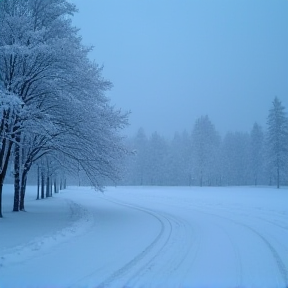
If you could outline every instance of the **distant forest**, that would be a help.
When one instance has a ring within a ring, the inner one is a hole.
[[[176,132],[172,139],[167,139],[157,132],[147,135],[142,127],[134,137],[128,137],[125,144],[126,148],[126,157],[119,159],[118,165],[120,169],[117,179],[112,180],[108,178],[104,179],[103,185],[152,186],[231,186],[254,185],[288,186],[288,119],[285,108],[277,97],[273,100],[271,108],[267,113],[267,122],[264,128],[256,123],[252,124],[250,132],[228,132],[222,138],[207,115],[198,118],[192,126],[190,131]],[[62,180],[62,184],[67,181],[67,185],[91,185],[90,181],[82,167],[78,165],[64,170],[65,174]],[[35,164],[31,169],[28,179],[28,184],[36,184],[35,180],[39,178],[39,164]],[[60,177],[58,172],[54,175],[53,168],[55,164],[50,163],[50,179],[56,179]],[[13,183],[13,176],[9,172],[6,183]],[[42,167],[40,172],[47,171]],[[62,185],[57,179],[58,185]]]
[[[283,106],[280,100],[276,97],[271,108],[267,114],[267,127],[262,127],[256,123],[251,125],[251,133],[235,132],[229,132],[222,138],[208,116],[203,116],[196,120],[191,132],[185,131],[181,133],[176,132],[173,140],[168,140],[155,131],[152,135],[146,135],[144,129],[140,128],[136,136],[126,141],[133,155],[126,158],[125,169],[121,185],[160,185],[185,186],[189,185],[206,186],[253,185],[288,185],[288,120]]]

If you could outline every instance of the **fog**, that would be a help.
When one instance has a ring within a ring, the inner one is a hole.
[[[268,111],[275,96],[279,98],[287,109],[288,100],[288,1],[280,0],[268,1],[264,0],[206,1],[147,0],[143,1],[125,0],[104,0],[90,1],[72,0],[80,10],[72,19],[76,27],[81,28],[79,33],[83,38],[84,44],[95,46],[89,56],[104,67],[103,75],[115,85],[108,95],[116,106],[124,111],[131,110],[130,125],[125,132],[129,135],[134,135],[140,126],[148,133],[155,131],[167,136],[172,136],[175,131],[191,131],[196,119],[202,115],[208,115],[218,131],[222,134],[228,131],[250,131],[255,121],[265,127]]]

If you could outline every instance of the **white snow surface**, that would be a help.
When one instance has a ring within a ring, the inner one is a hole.
[[[217,188],[177,187],[109,187],[103,194],[86,187],[71,187],[46,200],[35,200],[36,187],[29,186],[27,190],[26,212],[12,213],[13,185],[4,185],[3,206],[4,218],[0,220],[0,288],[36,288],[137,287],[142,288],[153,287],[237,288],[243,287],[268,288],[287,288],[288,281],[288,189],[276,189],[269,187],[222,187]]]

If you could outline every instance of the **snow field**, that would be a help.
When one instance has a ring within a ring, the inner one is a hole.
[[[14,288],[59,287],[181,287],[222,287],[256,287],[287,287],[288,281],[288,210],[287,206],[288,190],[284,189],[245,187],[206,188],[188,187],[109,187],[103,195],[89,188],[72,187],[50,199],[34,201],[36,187],[28,187],[27,212],[20,215],[9,212],[11,204],[11,187],[6,187],[4,206],[5,218],[0,220],[0,287]]]

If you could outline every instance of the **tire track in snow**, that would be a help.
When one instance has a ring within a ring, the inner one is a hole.
[[[130,271],[137,264],[141,261],[145,259],[158,243],[162,241],[160,248],[157,253],[160,253],[165,247],[169,241],[172,231],[172,225],[169,219],[147,209],[140,207],[142,208],[136,206],[109,199],[105,199],[108,201],[118,205],[126,207],[143,212],[155,218],[159,222],[161,226],[159,234],[156,237],[143,251],[126,264],[111,274],[110,276],[97,286],[98,288],[107,287],[117,280],[122,277]],[[140,271],[147,265],[146,261],[141,267]],[[132,276],[132,278],[137,276],[140,273],[138,272]],[[157,256],[153,256],[149,262],[150,262]],[[123,282],[127,283],[130,282],[126,280]],[[125,284],[121,286],[125,287]],[[168,234],[167,232],[168,229]]]
[[[199,212],[210,215],[216,216],[216,217],[224,219],[234,223],[235,224],[243,227],[251,231],[255,235],[262,240],[262,244],[263,242],[270,252],[274,260],[285,286],[286,288],[288,285],[288,274],[286,266],[284,262],[279,254],[275,248],[267,239],[267,238],[250,226],[227,217],[206,211],[198,210]]]
[[[116,271],[99,285],[96,287],[107,287],[117,280],[117,286],[130,287],[135,287],[137,283],[143,281],[147,275],[157,276],[161,275],[161,280],[167,278],[180,268],[185,259],[190,255],[189,262],[190,265],[186,266],[182,272],[182,277],[177,279],[179,281],[183,281],[195,259],[199,247],[200,241],[195,241],[195,234],[193,238],[191,226],[187,221],[163,212],[156,211],[152,209],[145,208],[136,204],[129,204],[121,202],[117,199],[117,201],[113,200],[107,200],[113,203],[133,209],[135,209],[153,216],[161,223],[161,231],[152,243],[142,252],[121,268]],[[132,271],[135,266],[137,267],[137,271]],[[119,281],[123,281],[123,285],[119,285]],[[169,230],[168,236],[165,230]],[[190,253],[193,249],[192,256],[192,258]],[[179,240],[179,235],[183,238]],[[156,260],[160,257],[161,261]],[[163,256],[165,259],[163,262]]]
[[[248,211],[238,207],[236,211],[234,207],[233,209],[222,206],[221,208],[219,207],[217,207],[217,211],[222,211],[231,214],[232,212],[234,216],[236,212],[239,216],[243,216],[251,218],[252,217],[256,219],[258,219],[262,221],[270,224],[277,227],[278,228],[283,229],[288,231],[287,220],[286,222],[287,217],[286,213],[284,219],[285,220],[281,219],[276,220],[276,221],[280,221],[286,224],[283,225],[278,223],[275,223],[275,219],[274,221],[273,221],[266,218],[263,218],[263,214],[264,216],[273,217],[278,217],[280,216],[278,212],[277,214],[270,212],[272,211],[267,211],[268,212],[264,213],[266,211],[261,210],[260,210],[262,214],[262,218],[260,215],[255,215],[247,213]],[[210,209],[214,209],[215,211],[215,206],[213,205],[206,205],[204,206]],[[283,217],[281,214],[281,218]]]
[[[278,278],[280,275],[281,282],[284,282],[285,287],[287,286],[288,278],[287,267],[286,269],[285,263],[276,248],[272,245],[270,241],[260,233],[254,229],[250,226],[225,216],[209,212],[202,209],[206,207],[200,206],[194,204],[194,211],[197,211],[204,214],[215,216],[226,220],[242,227],[250,230],[253,234],[257,236],[265,246],[268,252],[274,260],[276,270],[278,270]],[[241,254],[238,246],[237,241],[233,240],[230,234],[228,234],[232,231],[225,229],[220,225],[222,230],[225,232],[228,238],[234,252],[238,274],[238,283],[235,283],[236,287],[242,287],[243,283],[243,270],[241,258]],[[234,212],[229,209],[226,209],[222,207],[214,212],[221,210],[220,211],[228,212],[230,215]],[[258,219],[267,222],[272,225],[273,224],[279,228],[284,228],[272,222],[265,219]],[[181,208],[189,209],[193,208],[185,206]],[[132,279],[140,276],[140,274],[136,274]],[[252,215],[255,219],[260,217]],[[206,208],[212,208],[216,208],[211,206]],[[141,274],[141,275],[145,274],[145,270]],[[153,260],[157,258],[156,254]],[[131,279],[127,282],[129,285]]]
[[[240,254],[239,249],[236,244],[231,237],[231,236],[227,231],[227,230],[222,227],[223,226],[217,225],[219,229],[221,229],[226,236],[230,243],[232,247],[233,251],[236,261],[236,266],[238,277],[238,284],[234,287],[243,287],[243,281],[242,277],[243,271],[241,258]]]
[[[276,263],[277,263],[278,269],[283,280],[285,284],[285,286],[288,286],[288,272],[283,260],[282,259],[280,255],[272,244],[268,241],[266,237],[265,237],[255,229],[248,225],[235,220],[233,220],[227,217],[221,216],[214,214],[215,215],[219,217],[225,218],[243,227],[245,227],[250,230],[259,237],[270,251]],[[252,217],[259,220],[269,224],[280,229],[287,230],[287,228],[272,221],[259,216],[253,215],[252,216]],[[222,210],[227,212],[231,214],[233,212],[228,209],[222,208]]]
[[[285,265],[282,259],[279,254],[271,243],[261,234],[250,226],[244,224],[240,224],[255,233],[259,238],[263,241],[270,251],[273,257],[277,264],[278,268],[278,269],[286,287],[288,286],[288,273]]]
[[[151,274],[152,277],[148,278],[149,279],[154,279],[161,274],[161,287],[169,286],[170,288],[172,279],[170,278],[181,266],[192,250],[194,251],[194,257],[188,259],[191,266],[192,265],[199,247],[198,242],[194,246],[195,240],[191,245],[190,236],[192,239],[191,227],[188,229],[189,224],[182,219],[176,218],[169,214],[156,212],[169,221],[171,225],[171,233],[170,238],[166,241],[165,245],[154,254],[152,258],[145,263],[129,278],[124,287],[135,287],[137,283],[141,282],[143,279],[147,278],[147,274]],[[181,279],[177,278],[177,282],[175,285],[179,286],[187,274],[190,266],[186,266],[182,272]],[[160,257],[161,261],[156,261]],[[189,232],[191,235],[188,237]]]
[[[234,287],[243,287],[242,284],[243,281],[242,276],[242,271],[243,271],[241,258],[239,249],[236,244],[231,237],[231,236],[227,230],[222,226],[218,224],[213,224],[226,235],[226,237],[231,245],[235,258],[235,264],[237,276],[238,280]],[[194,207],[181,206],[181,209],[187,209],[188,211],[192,210],[194,212],[206,215],[209,215],[221,217],[226,219],[226,218],[221,216],[197,209],[195,209],[195,204]],[[204,238],[199,235],[198,236],[199,238],[198,249],[199,251],[202,246],[204,245],[201,243],[201,238]],[[201,230],[203,229],[201,228],[198,223],[199,228],[200,228],[197,234],[202,234]],[[196,257],[198,252],[197,250],[194,257],[195,259]],[[199,206],[202,208],[204,207]],[[229,221],[230,219],[227,218]],[[192,265],[190,266],[193,266],[193,262]],[[203,248],[201,248],[201,249],[205,249]]]
[[[282,278],[285,284],[285,286],[288,286],[288,272],[283,260],[282,259],[280,255],[272,244],[261,234],[256,230],[250,226],[240,222],[230,219],[232,221],[239,225],[240,225],[249,229],[255,234],[262,239],[262,240],[268,248],[273,256],[276,262]],[[287,227],[274,222],[274,221],[269,220],[260,216],[252,215],[253,218],[268,223],[274,227],[287,231],[288,229]],[[222,210],[230,213],[232,212],[228,209],[223,209],[222,207]],[[248,213],[244,215],[248,217]]]
[[[123,280],[123,277],[127,274],[131,273],[131,270],[141,261],[145,261],[145,257],[151,253],[155,249],[156,249],[160,242],[165,242],[162,243],[158,252],[162,250],[165,246],[169,240],[171,236],[172,227],[171,222],[167,218],[159,216],[158,214],[151,211],[147,209],[118,201],[110,199],[104,198],[105,201],[127,208],[139,211],[155,218],[160,224],[160,230],[158,234],[154,239],[144,250],[123,266],[118,269],[111,274],[104,280],[99,284],[94,287],[98,288],[107,287],[117,280],[117,286],[124,287],[127,280]],[[74,287],[84,281],[87,280],[97,273],[99,273],[99,269],[95,269],[88,274],[75,281],[66,287],[69,288]],[[122,279],[123,285],[118,284],[122,277]]]
[[[181,260],[177,266],[170,271],[176,270],[180,267],[182,263],[188,256],[189,253],[190,255],[189,267],[187,269],[187,274],[193,265],[196,257],[199,252],[202,245],[201,237],[201,233],[202,228],[194,222],[193,224],[194,228],[197,227],[198,232],[192,235],[190,241],[186,241],[186,243],[193,243],[186,249],[186,253],[183,257],[182,262]],[[235,287],[242,287],[242,281],[243,283],[242,274],[243,269],[239,250],[236,244],[232,239],[229,233],[222,226],[218,225],[217,226],[226,236],[231,245],[231,247],[235,256],[236,263],[235,264],[237,270],[237,274],[238,282]],[[208,212],[200,210],[195,210],[195,203],[194,208],[190,206],[191,207],[182,206],[178,208],[189,210],[188,211],[192,210],[193,212],[197,211],[198,213],[211,215],[218,216]],[[193,230],[190,222],[181,220],[182,223],[186,223],[186,226],[190,226],[190,233],[192,229]],[[168,272],[169,268],[166,264],[165,268]],[[181,286],[178,282],[176,287]],[[193,251],[192,255],[190,254],[191,249]],[[183,246],[183,241],[179,241]],[[174,216],[173,218],[178,221]],[[170,213],[168,217],[171,217]],[[195,245],[197,247],[191,247]],[[179,216],[176,217],[179,219]],[[224,216],[223,218],[227,219]],[[166,274],[169,275],[169,272]],[[133,285],[130,287],[134,287]],[[199,207],[203,208],[202,206]],[[174,207],[174,205],[171,206]]]

